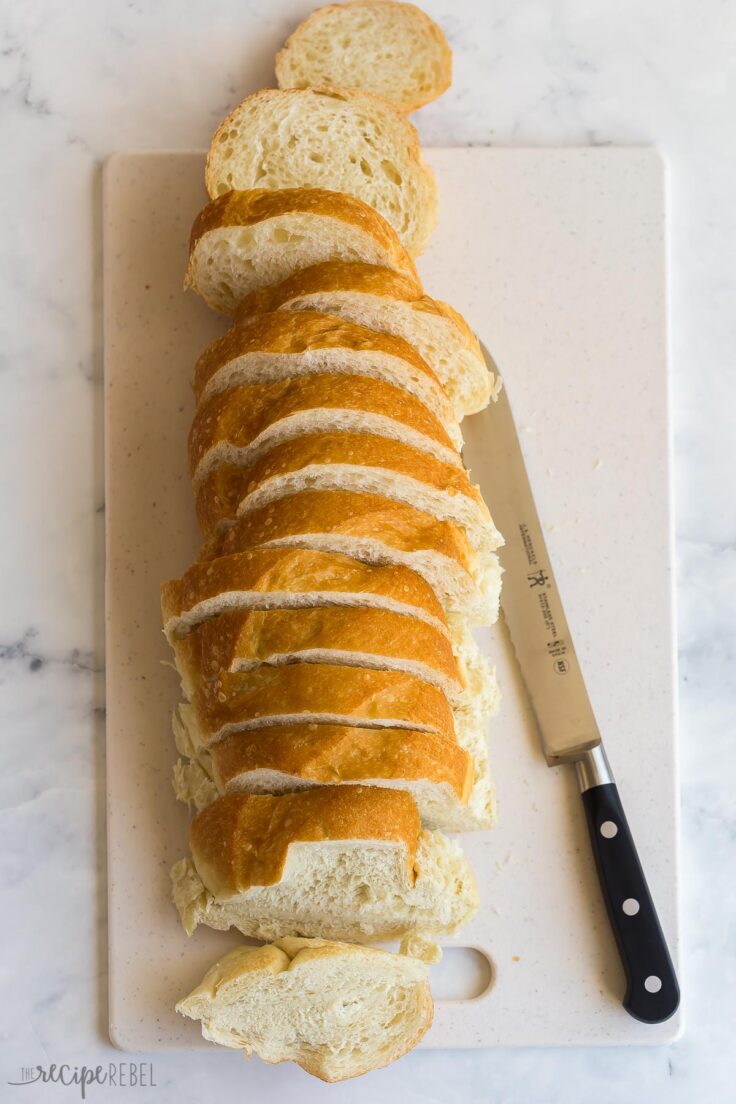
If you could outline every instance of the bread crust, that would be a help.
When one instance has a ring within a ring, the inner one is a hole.
[[[321,349],[345,349],[351,352],[373,352],[390,356],[409,363],[414,370],[426,378],[428,386],[436,389],[438,409],[446,411],[448,420],[453,419],[449,401],[440,381],[426,362],[408,342],[397,336],[377,332],[337,317],[314,311],[299,312],[298,316],[290,312],[275,311],[261,316],[244,326],[235,326],[205,349],[195,365],[193,385],[196,399],[199,404],[221,370],[232,361],[252,353],[291,355],[305,354]]]
[[[245,325],[260,315],[277,311],[290,301],[305,296],[328,292],[360,291],[366,294],[395,299],[405,302],[413,302],[425,297],[419,278],[404,272],[398,272],[388,267],[358,262],[335,260],[319,263],[297,271],[279,283],[257,289],[245,296],[237,306],[233,319],[234,325]]]
[[[366,434],[310,434],[276,445],[245,468],[227,464],[215,467],[199,485],[196,492],[196,511],[204,537],[210,537],[221,523],[236,518],[241,504],[246,497],[270,479],[314,466],[343,465],[368,469],[376,469],[405,476],[451,497],[458,496],[468,500],[478,512],[478,518],[490,522],[487,508],[478,489],[471,483],[466,471],[446,464],[403,443]]]
[[[325,533],[357,538],[375,538],[391,548],[403,553],[431,551],[451,560],[470,575],[473,564],[473,554],[467,539],[459,527],[450,522],[438,520],[408,504],[379,496],[345,491],[305,490],[279,499],[249,513],[203,545],[199,558],[205,560],[258,547],[272,541],[304,535]]]
[[[251,445],[258,436],[271,426],[296,414],[319,410],[347,411],[378,415],[422,434],[442,449],[455,451],[446,430],[428,408],[410,393],[383,380],[359,376],[352,378],[347,388],[343,377],[325,373],[284,379],[269,383],[230,387],[203,400],[195,416],[189,436],[189,457],[190,473],[193,477],[209,451],[224,443],[240,450]],[[462,463],[457,453],[457,465]]]
[[[345,726],[323,725],[276,726],[258,731],[232,734],[214,746],[211,753],[216,781],[221,792],[249,789],[243,775],[260,770],[274,771],[320,785],[364,783],[370,780],[424,780],[450,787],[461,804],[467,803],[473,779],[473,769],[469,754],[454,741],[435,734],[402,729],[358,729]]]
[[[161,601],[164,625],[168,627],[171,620],[222,594],[248,591],[305,593],[327,591],[383,595],[423,612],[441,627],[447,625],[444,612],[433,590],[423,578],[406,567],[365,564],[341,554],[289,548],[261,548],[237,553],[207,561],[195,561],[179,580],[166,581],[161,588]]]
[[[224,794],[196,816],[190,827],[190,843],[193,860],[203,883],[217,900],[223,901],[244,893],[252,886],[277,884],[282,878],[290,844],[300,842],[359,839],[394,843],[405,849],[408,884],[415,881],[414,864],[420,827],[419,813],[411,796],[403,791],[355,785],[318,788],[278,796],[241,794]]]
[[[297,212],[346,223],[355,227],[374,240],[385,255],[386,265],[419,280],[413,260],[400,241],[393,227],[371,206],[354,196],[321,188],[287,188],[276,190],[262,189],[232,190],[210,201],[197,215],[190,232],[189,260],[184,283],[185,288],[196,287],[196,248],[199,242],[208,232],[229,227],[248,226],[287,214]]]
[[[304,296],[334,292],[352,292],[389,300],[397,300],[410,305],[413,310],[445,318],[459,330],[466,346],[479,360],[483,359],[478,340],[463,316],[448,304],[425,295],[418,280],[387,267],[358,262],[335,260],[320,263],[298,271],[278,284],[260,288],[246,296],[238,305],[234,317],[235,325],[245,324],[262,314],[279,310],[287,303]]]
[[[407,673],[330,665],[297,663],[278,667],[262,666],[248,673],[222,673],[195,686],[192,697],[192,705],[203,743],[210,746],[233,731],[265,726],[277,718],[303,717],[307,724],[315,714],[341,718],[341,722],[357,727],[401,727],[432,731],[455,740],[454,718],[448,699],[438,688]]]
[[[452,80],[452,52],[440,27],[424,12],[413,4],[399,3],[394,0],[348,0],[344,3],[326,5],[315,10],[297,26],[275,57],[275,75],[280,88],[290,87],[288,73],[292,52],[298,50],[302,39],[308,38],[310,30],[329,13],[337,13],[356,8],[367,8],[376,10],[402,8],[410,12],[416,22],[429,36],[438,49],[441,60],[441,74],[429,92],[422,93],[417,89],[400,102],[383,93],[402,113],[409,114],[438,98],[450,87]]]

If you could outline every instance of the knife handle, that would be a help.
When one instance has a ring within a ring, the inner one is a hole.
[[[600,884],[626,976],[627,986],[623,1004],[628,1014],[645,1023],[659,1023],[671,1017],[679,1007],[680,993],[674,968],[616,786],[602,748],[590,752],[577,766],[583,801]]]

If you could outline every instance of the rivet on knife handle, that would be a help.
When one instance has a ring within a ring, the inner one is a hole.
[[[576,765],[590,836],[601,888],[626,975],[627,987],[623,1003],[625,1009],[635,1018],[646,1023],[657,1023],[669,1019],[679,1007],[680,993],[673,965],[624,812],[622,804],[602,747],[598,747],[582,757]]]

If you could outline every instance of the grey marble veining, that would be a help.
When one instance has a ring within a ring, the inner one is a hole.
[[[0,192],[3,202],[0,478],[5,522],[0,633],[0,702],[5,768],[0,779],[3,885],[0,1097],[23,1102],[75,1091],[56,1087],[6,1088],[24,1065],[120,1060],[104,1038],[105,960],[102,566],[103,538],[100,269],[100,162],[115,148],[202,148],[218,119],[244,94],[271,81],[273,53],[310,2],[217,0],[210,4],[11,0],[0,9]],[[671,335],[679,581],[679,608],[686,1031],[683,1040],[666,1049],[413,1054],[393,1068],[337,1090],[342,1100],[485,1101],[537,1104],[560,1101],[726,1101],[734,1099],[730,1047],[736,1011],[734,755],[733,593],[736,589],[736,514],[731,486],[736,455],[733,375],[736,158],[733,151],[735,8],[717,1],[618,0],[441,1],[424,5],[446,28],[455,52],[455,83],[450,93],[420,114],[416,123],[426,144],[531,144],[656,143],[670,164]],[[136,1090],[139,1100],[207,1101],[242,1093],[238,1054],[157,1056],[155,1090]],[[254,1100],[277,1091],[283,1101],[319,1099],[329,1091],[294,1069],[255,1067],[248,1074]],[[118,1091],[90,1089],[88,1099],[119,1099]]]

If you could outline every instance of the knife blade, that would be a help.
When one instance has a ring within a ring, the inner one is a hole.
[[[538,727],[542,748],[549,766],[568,763],[575,764],[600,885],[627,979],[623,1005],[629,1014],[646,1023],[659,1023],[671,1017],[679,1005],[680,993],[675,971],[606,754],[577,656],[539,518],[507,392],[504,386],[494,404],[463,422],[465,463],[479,480],[495,522],[506,541],[499,554],[504,570],[501,603],[503,616]],[[497,368],[488,350],[482,346],[489,369],[498,377]]]

